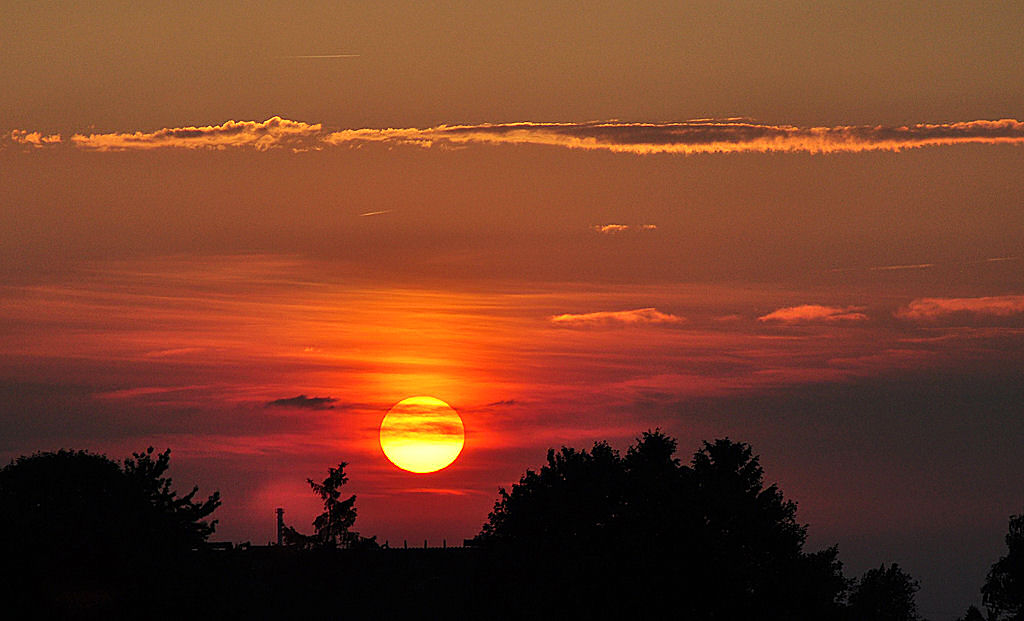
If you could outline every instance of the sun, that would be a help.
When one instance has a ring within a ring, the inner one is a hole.
[[[380,427],[380,445],[386,457],[399,468],[416,473],[426,473],[438,471],[452,464],[462,451],[465,436],[462,419],[454,409],[442,400],[427,396],[415,396],[404,399],[393,406],[382,420]]]

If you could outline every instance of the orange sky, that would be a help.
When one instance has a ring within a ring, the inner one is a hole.
[[[0,24],[0,458],[62,447],[88,448],[119,457],[149,445],[172,447],[175,481],[223,492],[218,538],[264,542],[273,537],[276,506],[302,531],[318,509],[304,482],[344,459],[359,512],[356,529],[383,539],[458,543],[477,532],[501,487],[540,464],[548,447],[606,439],[623,450],[640,431],[659,426],[679,439],[683,459],[705,439],[726,436],[753,443],[771,477],[797,502],[815,547],[838,543],[849,573],[895,560],[921,580],[922,613],[951,619],[975,599],[986,569],[1000,552],[1007,515],[1021,512],[1024,361],[1024,46],[1024,9],[1014,3],[588,3],[307,3],[101,3],[37,2],[8,7]],[[394,402],[421,393],[446,400],[465,418],[465,450],[451,468],[416,476],[389,465],[376,443],[377,425]]]

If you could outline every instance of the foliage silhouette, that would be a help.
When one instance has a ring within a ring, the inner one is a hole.
[[[1006,536],[1007,554],[992,565],[982,589],[983,603],[987,609],[991,618],[1000,621],[1024,621],[1024,514],[1010,516],[1008,532]]]
[[[879,568],[868,570],[852,588],[849,599],[851,617],[855,621],[918,621],[922,618],[917,613],[915,594],[919,588],[919,584],[895,563],[886,568],[883,563]]]
[[[622,457],[606,443],[597,442],[590,451],[567,448],[548,452],[546,464],[538,471],[528,470],[510,492],[503,489],[475,542],[497,557],[511,581],[540,594],[556,605],[586,599],[601,613],[633,601],[629,612],[637,614],[636,604],[651,612],[665,604],[666,593],[673,595],[673,610],[685,617],[712,619],[797,619],[834,618],[840,614],[847,585],[834,547],[815,553],[803,552],[807,529],[795,521],[796,506],[774,485],[765,486],[761,464],[748,445],[725,439],[705,444],[685,467],[674,456],[677,441],[657,430],[643,433]]]

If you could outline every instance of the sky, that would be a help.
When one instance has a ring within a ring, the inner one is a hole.
[[[809,549],[837,544],[848,575],[895,561],[920,580],[919,607],[931,619],[954,618],[975,601],[989,565],[1002,553],[1008,516],[1024,510],[1024,171],[1024,6],[1018,3],[889,2],[517,2],[261,2],[4,2],[0,35],[0,461],[41,450],[85,448],[120,458],[151,445],[172,450],[172,474],[178,488],[222,491],[217,539],[265,543],[274,537],[277,506],[301,532],[319,509],[305,481],[346,460],[361,533],[383,540],[456,544],[478,532],[502,487],[542,464],[547,448],[606,440],[622,451],[643,431],[659,427],[677,439],[684,462],[706,440],[723,437],[749,442],[809,528]],[[389,407],[415,394],[444,399],[464,418],[465,448],[453,465],[435,474],[411,474],[385,460],[376,436]]]

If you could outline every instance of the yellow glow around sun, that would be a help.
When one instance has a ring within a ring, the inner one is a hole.
[[[428,396],[417,396],[404,399],[391,408],[380,424],[380,445],[386,457],[399,468],[416,473],[429,473],[445,468],[455,461],[464,446],[464,425],[458,413],[444,401]]]

